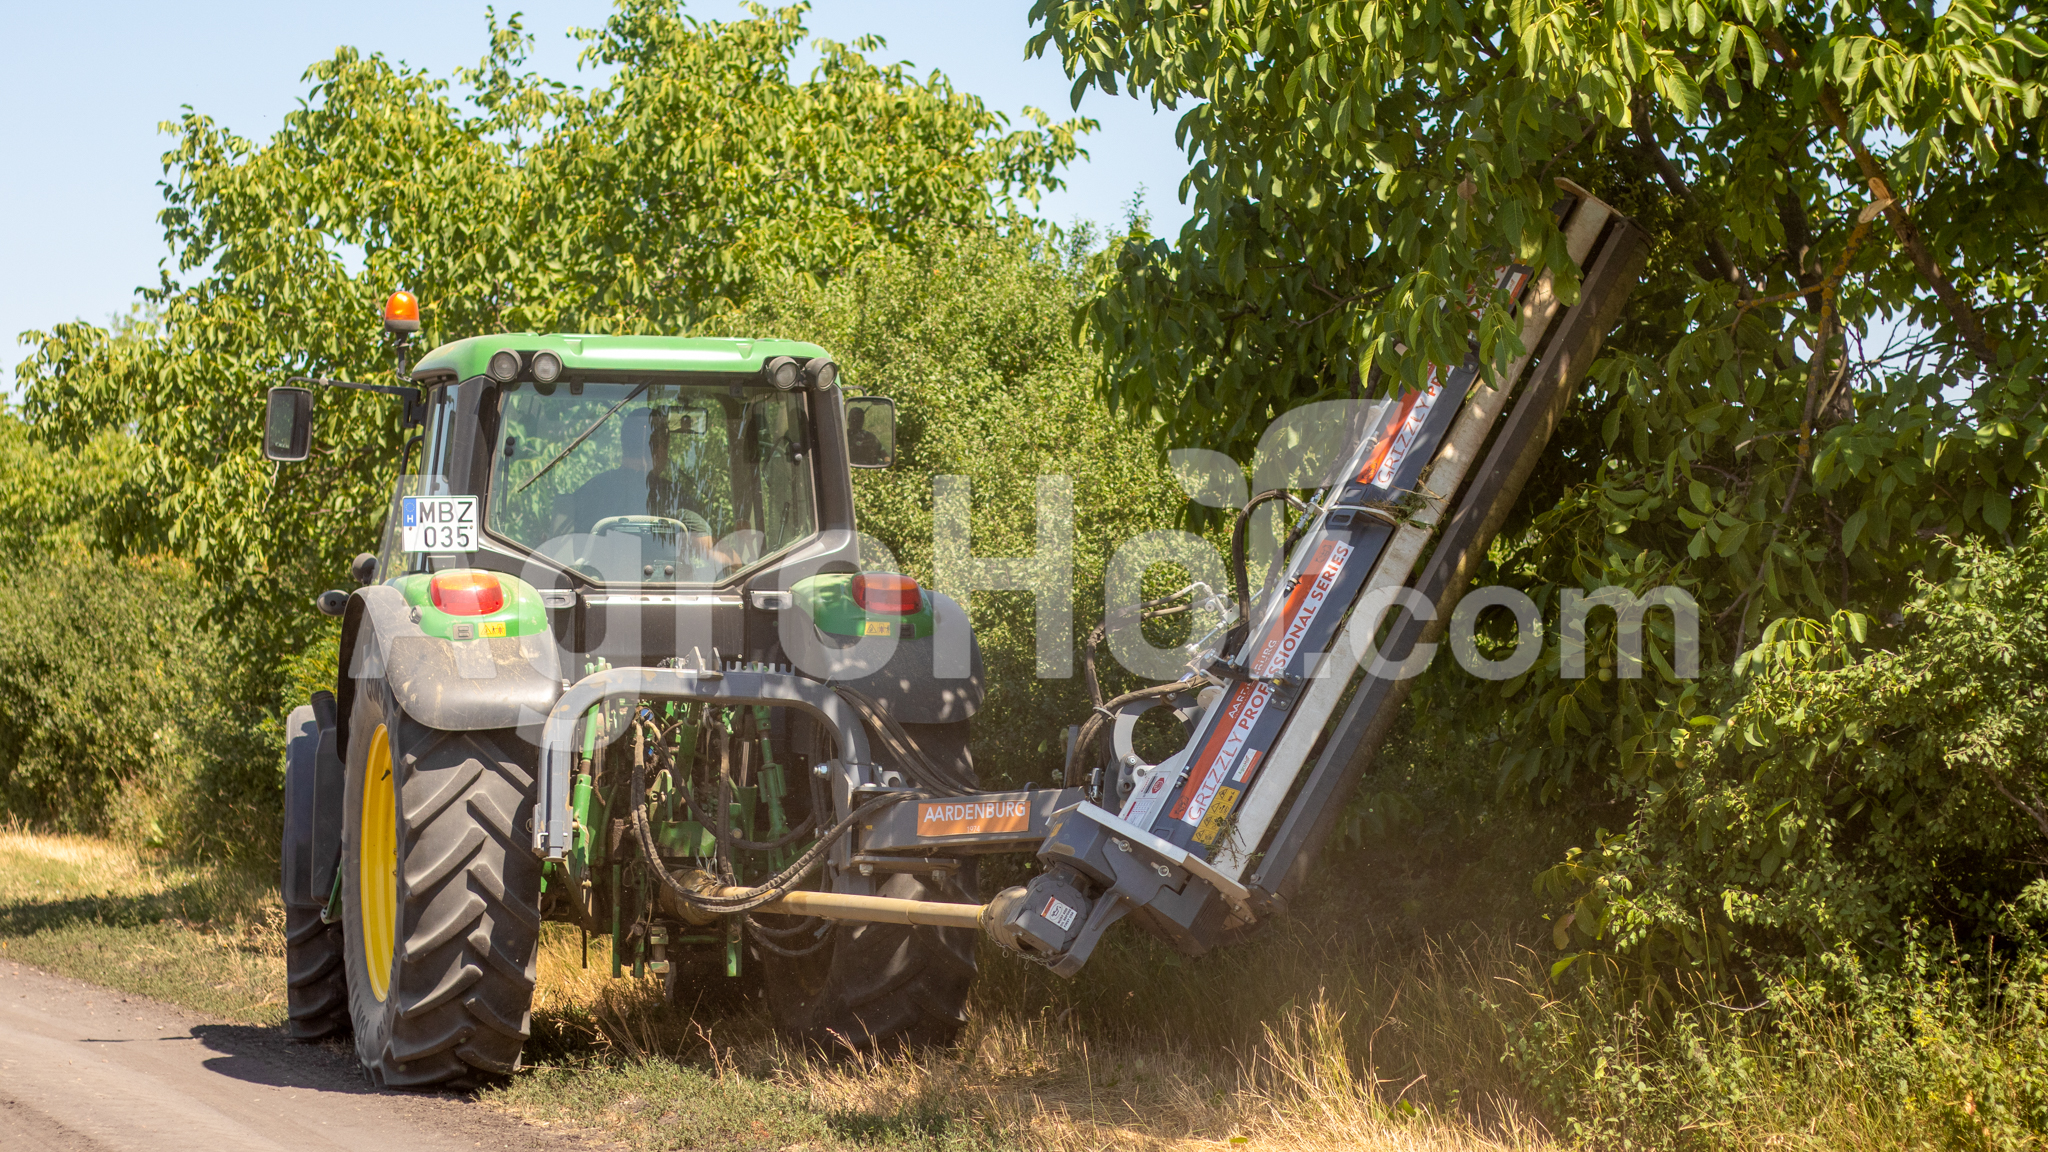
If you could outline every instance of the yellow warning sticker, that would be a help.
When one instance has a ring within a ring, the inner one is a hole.
[[[480,626],[481,635],[485,637],[505,637],[507,633],[507,624],[503,622],[482,622]]]
[[[869,636],[881,636],[885,637],[891,635],[891,623],[886,621],[866,621],[864,635]]]
[[[1226,786],[1219,789],[1195,834],[1194,840],[1205,845],[1211,844],[1219,834],[1226,818],[1233,808],[1235,800],[1240,796],[1241,790]]]

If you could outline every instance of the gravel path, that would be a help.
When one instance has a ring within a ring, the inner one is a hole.
[[[367,1086],[352,1055],[338,1046],[292,1044],[276,1029],[225,1023],[175,1007],[0,961],[0,1148],[60,1152],[447,1152],[591,1149],[595,1146],[573,1136],[523,1124],[454,1096],[374,1091]]]

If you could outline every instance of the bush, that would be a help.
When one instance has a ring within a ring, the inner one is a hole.
[[[1581,948],[1610,958],[1647,988],[1680,969],[1738,983],[1746,972],[1801,972],[1833,965],[1849,980],[1848,956],[1890,971],[1904,956],[1905,925],[1924,920],[1943,925],[1971,948],[1999,931],[2003,911],[2041,876],[2048,821],[2048,687],[2048,532],[2038,532],[2011,550],[1971,542],[1952,547],[1957,578],[1942,585],[1924,583],[1897,630],[1905,637],[1894,649],[1860,652],[1866,624],[1847,612],[1828,622],[1779,620],[1738,667],[1723,717],[1701,716],[1637,794],[1627,826],[1547,878],[1559,890],[1578,888],[1571,937]]]
[[[279,788],[277,739],[260,727],[260,711],[235,699],[231,688],[239,682],[231,647],[213,630],[207,590],[183,561],[161,557],[122,559],[74,546],[45,553],[0,588],[0,806],[15,819],[52,830],[101,832],[194,856],[260,858],[274,854]]]
[[[18,576],[0,584],[0,812],[17,822],[52,830],[100,832],[198,857],[269,857],[275,854],[282,727],[233,644],[232,631],[219,631],[213,596],[184,560],[163,556],[121,557],[110,548],[135,501],[134,448],[120,432],[105,433],[77,452],[54,452],[31,444],[19,421],[0,411],[0,471],[9,481],[0,492],[0,556]]]
[[[1962,955],[1952,939],[1917,927],[1909,932],[1895,971],[1842,985],[1838,980],[1772,979],[1754,1004],[1698,1000],[1662,1017],[1615,985],[1585,985],[1524,1012],[1501,1012],[1510,1061],[1566,1135],[1596,1147],[2039,1148],[2048,1122],[2048,958],[2037,933],[2016,921],[2023,943],[2010,954]]]

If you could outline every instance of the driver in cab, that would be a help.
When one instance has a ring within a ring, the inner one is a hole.
[[[620,415],[618,465],[590,477],[574,491],[555,499],[553,533],[591,533],[610,526],[604,522],[624,517],[660,517],[666,530],[677,532],[679,545],[686,542],[702,555],[711,553],[713,538],[699,526],[708,527],[702,517],[688,511],[681,484],[669,476],[665,436],[657,436],[651,410],[639,407]]]

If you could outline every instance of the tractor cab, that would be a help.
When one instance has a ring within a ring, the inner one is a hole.
[[[376,563],[361,562],[359,580],[396,585],[423,610],[447,611],[435,589],[466,572],[487,573],[500,582],[507,621],[478,620],[479,635],[516,639],[522,599],[541,601],[569,668],[590,661],[623,667],[706,654],[756,663],[788,664],[778,619],[747,607],[784,604],[796,587],[821,575],[845,583],[859,569],[849,469],[888,466],[894,457],[894,408],[885,397],[844,397],[835,365],[818,346],[793,341],[622,336],[507,334],[454,341],[431,352],[408,374],[411,387],[350,385],[329,379],[298,382],[398,392],[417,431],[406,445]],[[274,460],[309,445],[312,404],[307,388],[273,389],[265,445]],[[326,610],[346,610],[344,594],[329,594]]]
[[[789,392],[694,382],[656,383],[592,380],[570,386],[515,383],[498,390],[488,525],[495,534],[595,584],[640,585],[715,584],[808,537],[816,529],[803,398]]]
[[[420,474],[447,491],[417,493],[410,521],[401,495],[386,546],[395,571],[432,568],[432,546],[402,533],[420,527],[421,497],[474,497],[479,558],[551,572],[562,587],[632,590],[734,587],[801,556],[815,566],[843,545],[829,538],[852,527],[849,467],[887,466],[872,427],[893,442],[893,409],[886,399],[843,397],[836,367],[817,346],[786,341],[519,335],[466,339],[436,350],[411,372],[427,390]]]

